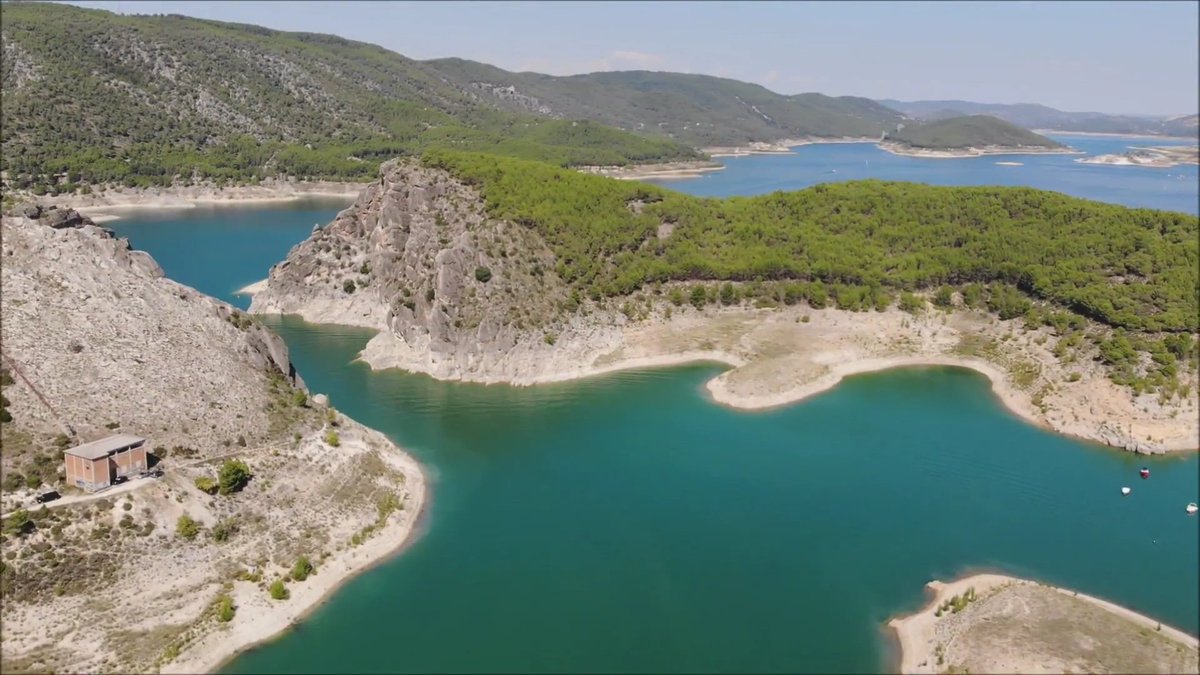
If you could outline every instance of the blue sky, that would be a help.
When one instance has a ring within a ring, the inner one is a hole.
[[[805,92],[903,99],[957,99],[1002,103],[1035,102],[1070,111],[1160,114],[1195,113],[1199,104],[1200,2],[561,2],[161,2],[127,1],[70,3],[125,13],[170,13],[260,25],[283,30],[329,33],[376,44],[417,59],[457,56],[516,70],[566,74],[606,70],[640,69],[703,73],[754,82],[785,94]]]

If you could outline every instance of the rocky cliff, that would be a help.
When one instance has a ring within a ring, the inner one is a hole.
[[[21,217],[3,219],[2,346],[4,366],[14,372],[14,385],[5,389],[12,415],[25,429],[36,432],[72,429],[83,439],[108,434],[115,426],[132,433],[153,434],[164,444],[180,442],[204,451],[220,449],[223,440],[262,437],[270,425],[262,405],[270,373],[287,378],[295,375],[282,339],[233,307],[165,278],[155,260],[72,210],[29,207]]]
[[[386,438],[337,413],[324,399],[308,396],[291,366],[285,342],[251,316],[166,278],[154,260],[72,210],[31,208],[2,222],[2,413],[0,420],[3,501],[0,644],[5,672],[208,672],[235,652],[286,628],[347,577],[393,551],[410,533],[424,498],[420,467]],[[116,432],[143,436],[162,475],[138,477],[90,495],[63,480],[64,448]],[[268,584],[287,575],[302,557],[321,569],[319,578],[289,575],[290,598],[271,599]],[[251,476],[217,489],[225,464],[237,460]],[[34,493],[52,489],[62,496],[45,504],[34,503]]]
[[[480,381],[524,381],[579,367],[582,359],[620,339],[616,326],[596,315],[586,318],[562,309],[579,303],[555,272],[556,257],[542,239],[528,227],[487,217],[479,192],[445,172],[420,166],[415,161],[393,161],[382,166],[380,178],[366,188],[354,204],[291,251],[286,260],[271,269],[266,289],[255,296],[250,311],[258,313],[296,313],[311,321],[364,326],[380,330],[363,355],[376,367],[399,367],[444,378]]]

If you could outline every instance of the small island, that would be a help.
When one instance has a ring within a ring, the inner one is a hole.
[[[978,574],[949,583],[934,581],[926,586],[933,598],[920,612],[888,622],[899,640],[901,650],[899,671],[903,673],[968,673],[1092,672],[1195,673],[1200,667],[1197,638],[1160,622],[1098,598],[1028,580],[995,574]]]
[[[992,155],[1033,154],[1075,154],[1075,150],[1047,138],[994,117],[983,115],[974,115],[949,118],[926,123],[900,124],[895,132],[888,133],[878,147],[893,154],[929,158],[962,158]]]
[[[1200,164],[1200,146],[1174,146],[1172,147],[1136,147],[1125,153],[1100,155],[1076,159],[1077,163],[1092,164],[1100,164],[1120,166],[1135,166],[1159,168],[1167,168],[1187,164]]]

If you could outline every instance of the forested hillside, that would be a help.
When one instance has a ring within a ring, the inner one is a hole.
[[[180,180],[250,181],[279,174],[328,179],[367,179],[383,159],[439,147],[499,153],[563,165],[616,165],[701,158],[695,147],[803,137],[878,136],[904,118],[869,99],[806,94],[785,97],[757,85],[701,75],[638,72],[602,73],[565,77],[510,72],[457,58],[419,62],[376,46],[327,35],[296,33],[176,16],[129,16],[48,3],[1,4],[3,50],[3,167],[15,187],[45,191],[72,190],[79,184],[121,182],[131,186],[167,185]]]
[[[437,146],[503,153],[565,165],[630,163],[696,158],[700,153],[667,139],[634,135],[588,122],[503,111],[460,90],[428,66],[372,45],[325,35],[278,32],[257,27],[172,16],[127,16],[43,2],[0,5],[3,45],[3,166],[17,187],[72,189],[75,183],[124,182],[129,185],[170,184],[175,177],[246,181],[273,174],[348,179],[373,177],[380,160]],[[59,181],[48,181],[39,174],[62,174]]]
[[[914,148],[929,149],[949,149],[978,148],[989,146],[1016,147],[1061,148],[1061,144],[1045,137],[996,118],[984,115],[974,115],[967,117],[957,117],[922,123],[907,123],[899,130],[888,134],[888,140]]]
[[[785,96],[751,83],[704,75],[645,71],[603,72],[561,77],[530,73],[513,73],[488,65],[460,59],[443,59],[426,62],[449,80],[468,91],[478,91],[481,98],[512,110],[525,110],[551,116],[589,119],[623,129],[669,137],[699,146],[733,145],[800,137],[878,137],[904,119],[899,113],[868,99],[855,97],[832,97],[814,93]]]
[[[649,283],[673,280],[737,280],[793,283],[767,290],[851,308],[887,305],[898,291],[993,284],[988,303],[1003,316],[1020,315],[1030,307],[1025,295],[1040,298],[1111,326],[1137,330],[1196,331],[1198,320],[1199,219],[1190,215],[1108,205],[1028,188],[988,187],[943,187],[876,181],[838,183],[751,198],[703,199],[648,185],[595,177],[542,164],[480,154],[432,151],[422,158],[426,165],[444,169],[481,190],[489,216],[536,228],[558,257],[558,274],[582,295],[598,298],[625,295]]]

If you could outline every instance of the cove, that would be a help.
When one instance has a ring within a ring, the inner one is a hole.
[[[405,552],[348,583],[297,629],[232,661],[223,672],[861,672],[890,668],[891,653],[883,622],[922,604],[924,582],[979,569],[995,569],[1098,595],[1195,634],[1199,628],[1200,519],[1185,516],[1182,506],[1200,494],[1197,455],[1148,459],[1084,444],[1026,425],[1003,410],[983,377],[961,369],[921,368],[859,376],[800,404],[766,412],[737,412],[710,403],[702,385],[722,368],[706,365],[613,374],[581,381],[525,388],[448,383],[393,371],[374,372],[354,359],[370,332],[283,318],[269,321],[285,337],[302,377],[348,415],[391,436],[426,465],[433,491],[423,533]],[[226,300],[234,289],[259,278],[318,222],[327,222],[341,205],[310,205],[285,208],[232,208],[139,215],[111,226],[160,261],[168,276]],[[1135,477],[1143,463],[1154,470],[1149,482]],[[1119,497],[1121,485],[1133,485],[1133,496]]]

